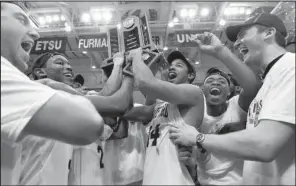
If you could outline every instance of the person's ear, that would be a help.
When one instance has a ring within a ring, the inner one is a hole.
[[[264,39],[268,39],[274,36],[275,36],[276,32],[276,29],[272,27],[271,28],[267,28],[265,32],[264,31],[265,35],[264,33]]]
[[[40,68],[35,68],[33,72],[35,76],[37,76],[38,79],[41,79],[47,76],[47,75],[44,69]]]
[[[190,80],[194,79],[194,74],[193,73],[189,73],[188,76],[189,81],[192,81]]]

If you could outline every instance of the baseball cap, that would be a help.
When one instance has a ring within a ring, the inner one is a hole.
[[[167,62],[170,64],[176,59],[180,59],[184,61],[187,65],[189,69],[189,72],[192,73],[193,73],[193,77],[190,81],[191,84],[194,80],[196,76],[196,72],[195,68],[193,64],[189,59],[184,57],[184,56],[181,52],[177,51],[174,51],[170,53],[167,58]]]
[[[212,75],[217,74],[223,77],[227,80],[227,81],[230,86],[230,79],[229,75],[221,70],[217,69],[219,68],[214,67],[212,68],[211,68],[207,71],[206,76],[204,80],[205,81],[208,77]]]
[[[237,36],[240,31],[243,27],[254,25],[256,25],[256,24],[268,27],[272,27],[274,28],[285,37],[287,36],[287,31],[284,23],[278,16],[268,13],[261,13],[261,14],[254,16],[245,21],[243,24],[241,24],[229,26],[226,29],[226,34],[229,40],[233,42],[234,42],[237,40]]]

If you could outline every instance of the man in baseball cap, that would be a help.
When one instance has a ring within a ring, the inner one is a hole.
[[[295,54],[286,51],[285,48],[287,31],[282,20],[273,14],[263,13],[251,18],[241,25],[231,26],[226,29],[226,33],[230,40],[235,41],[239,51],[243,54],[244,65],[213,33],[206,33],[198,36],[196,40],[198,47],[201,51],[216,57],[222,61],[232,72],[243,89],[239,96],[238,102],[241,108],[248,112],[247,117],[246,130],[235,132],[231,134],[218,135],[210,134],[212,135],[203,134],[188,125],[182,128],[178,127],[170,131],[171,138],[181,145],[191,145],[197,143],[210,152],[220,153],[228,157],[235,157],[244,160],[242,185],[295,185],[295,73]],[[246,66],[246,65],[262,74],[263,83],[260,89],[256,92],[258,84],[255,77]]]
[[[185,58],[183,54],[181,52],[177,51],[173,51],[168,55],[167,60],[170,65],[170,66],[174,66],[172,64],[177,61],[182,62],[180,63],[185,64],[188,70],[188,74],[187,79],[188,77],[188,82],[191,83],[193,82],[196,76],[196,71],[194,66],[191,61],[187,58]],[[184,78],[184,77],[182,73],[183,72],[177,73],[177,70],[173,71],[173,70],[169,70],[168,77],[168,81],[171,82],[180,83],[179,81]],[[171,67],[169,68],[171,69]]]
[[[253,71],[257,73],[261,71],[257,61],[262,61],[263,56],[270,58],[271,59],[265,59],[267,63],[273,60],[273,56],[267,54],[273,53],[270,49],[271,47],[266,47],[267,45],[272,46],[269,44],[275,43],[271,45],[277,48],[272,47],[274,51],[275,50],[282,49],[286,46],[286,41],[287,31],[285,26],[282,20],[278,16],[268,13],[262,13],[257,15],[250,18],[242,24],[235,25],[227,27],[225,32],[229,40],[235,42],[235,46],[242,56],[243,60]]]
[[[272,14],[266,13],[261,13],[260,15],[254,16],[250,18],[242,24],[235,25],[227,27],[226,30],[227,37],[232,41],[235,42],[240,31],[244,28],[255,25],[259,25],[267,27],[271,27],[275,28],[278,33],[285,37],[287,36],[287,31],[285,26],[282,20],[277,16]]]

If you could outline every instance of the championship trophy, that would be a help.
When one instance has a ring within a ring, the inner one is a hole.
[[[117,51],[123,51],[125,57],[129,51],[141,47],[143,52],[142,54],[144,63],[151,69],[154,74],[158,68],[166,68],[168,64],[164,58],[163,54],[159,52],[157,48],[153,44],[150,30],[148,21],[145,13],[143,17],[131,16],[127,17],[122,23],[122,27],[119,33],[117,29],[109,30],[108,35],[109,33],[109,39],[108,43],[109,49],[109,54],[110,58],[106,59],[103,63],[102,68],[107,76],[108,77],[110,76],[113,68],[113,56]],[[126,57],[123,65],[123,74],[133,76],[132,67],[132,62],[127,61]]]

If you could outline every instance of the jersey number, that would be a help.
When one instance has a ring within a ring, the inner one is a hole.
[[[97,151],[100,155],[101,153],[100,163],[100,167],[101,169],[104,168],[103,160],[103,156],[104,156],[103,150],[101,146],[99,146],[97,147]]]
[[[151,135],[149,135],[147,143],[147,148],[149,145],[150,138],[151,139],[153,139],[152,144],[152,146],[156,146],[157,144],[157,140],[160,136],[159,134],[159,130],[160,124],[157,124],[155,128],[155,129],[152,130],[152,126],[150,126],[149,133]]]

